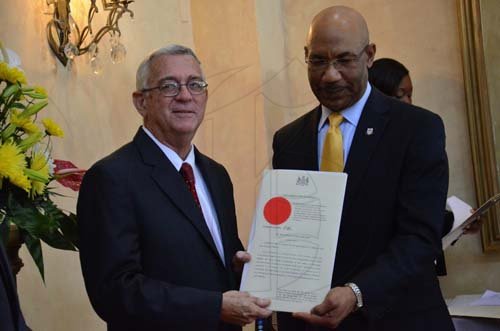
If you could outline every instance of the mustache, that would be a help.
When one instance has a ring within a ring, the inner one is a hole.
[[[320,90],[324,92],[333,93],[337,93],[345,90],[349,87],[343,85],[335,84],[325,84],[320,86]]]

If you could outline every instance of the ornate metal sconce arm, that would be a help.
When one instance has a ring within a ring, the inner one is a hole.
[[[84,54],[90,51],[96,53],[91,56],[97,56],[97,45],[105,34],[112,36],[122,36],[118,23],[121,17],[127,13],[133,18],[133,12],[128,8],[129,4],[133,3],[133,0],[102,0],[102,6],[105,11],[109,11],[106,23],[103,27],[99,28],[95,34],[93,33],[92,24],[94,17],[99,11],[96,0],[91,0],[91,5],[87,17],[87,25],[81,30],[71,17],[70,4],[70,0],[51,0],[54,7],[53,19],[47,25],[47,38],[51,49],[58,59],[66,66],[69,60],[76,56]],[[125,52],[125,47],[114,40],[115,45],[120,51]],[[87,42],[89,37],[92,38]]]

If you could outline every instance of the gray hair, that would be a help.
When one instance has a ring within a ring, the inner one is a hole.
[[[137,91],[147,88],[147,84],[149,77],[151,73],[151,64],[153,60],[161,56],[168,55],[189,55],[193,57],[200,65],[201,63],[197,56],[191,48],[184,46],[175,44],[171,44],[164,47],[158,49],[154,51],[150,54],[142,61],[137,70],[136,75],[136,87]]]

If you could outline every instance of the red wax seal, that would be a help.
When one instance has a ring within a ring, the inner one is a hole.
[[[291,204],[286,198],[282,197],[274,197],[269,200],[265,205],[263,213],[265,218],[267,222],[273,225],[279,225],[287,221],[291,214]]]

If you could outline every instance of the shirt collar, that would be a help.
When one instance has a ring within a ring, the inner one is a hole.
[[[345,120],[355,127],[357,127],[362,111],[366,103],[371,91],[371,86],[368,82],[364,93],[360,99],[356,103],[340,112],[343,116]],[[325,124],[325,123],[332,111],[325,106],[321,105],[322,112],[320,120],[318,127],[318,132]]]
[[[161,150],[173,165],[178,172],[185,161],[190,164],[194,169],[195,163],[195,158],[194,149],[192,145],[190,151],[185,160],[182,160],[176,152],[166,145],[160,142],[146,127],[142,126],[142,128],[144,131],[154,142]]]

